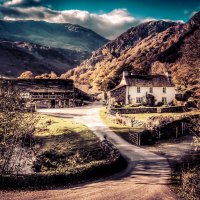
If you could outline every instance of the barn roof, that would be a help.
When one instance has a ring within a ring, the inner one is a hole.
[[[50,90],[59,91],[73,90],[73,80],[67,79],[0,79],[0,80],[4,87],[11,86],[17,89],[19,89],[25,91],[36,91],[42,90],[46,91]]]

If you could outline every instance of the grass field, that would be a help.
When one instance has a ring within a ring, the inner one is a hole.
[[[36,172],[69,172],[74,170],[74,168],[83,168],[84,166],[93,165],[98,162],[104,162],[105,158],[106,158],[101,149],[99,145],[99,141],[95,135],[85,126],[81,124],[68,120],[43,115],[39,116],[39,120],[37,124],[35,137],[37,160],[35,163],[34,168]]]

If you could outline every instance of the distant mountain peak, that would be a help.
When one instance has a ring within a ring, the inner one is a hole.
[[[200,11],[198,12],[190,19],[190,23],[200,25]]]

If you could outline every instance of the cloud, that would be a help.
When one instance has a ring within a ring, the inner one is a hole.
[[[7,1],[2,5],[7,6],[20,7],[35,6],[39,6],[41,2],[41,0],[10,0],[8,1]]]
[[[98,14],[94,13],[91,13],[87,11],[75,10],[69,10],[59,11],[53,10],[49,8],[43,7],[29,7],[25,8],[17,7],[10,7],[0,6],[0,13],[2,14],[1,18],[5,20],[41,20],[53,23],[67,23],[78,24],[85,27],[93,30],[107,38],[113,39],[129,28],[138,24],[142,22],[136,19],[128,13],[127,9],[116,9],[108,13],[102,13]],[[22,0],[16,0],[15,3],[20,1]],[[12,1],[14,4],[14,0]]]
[[[39,6],[42,0],[13,0],[8,2],[4,3],[4,6],[0,6],[0,19],[7,20],[25,20],[46,21],[52,23],[68,23],[77,24],[84,27],[91,29],[103,36],[109,39],[114,39],[121,34],[131,27],[135,26],[141,23],[157,20],[153,18],[137,19],[129,13],[127,9],[114,9],[113,11],[106,13],[100,12],[99,14],[81,10],[68,10],[60,11],[54,10],[50,8]],[[25,7],[25,5],[30,4],[32,5],[34,2],[38,6]],[[170,21],[169,19],[165,21]],[[16,5],[20,5],[19,7]]]

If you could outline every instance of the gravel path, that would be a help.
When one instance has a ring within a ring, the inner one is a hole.
[[[2,193],[0,195],[0,200],[40,200],[44,199],[53,200],[175,200],[179,199],[170,189],[168,186],[168,182],[170,177],[170,169],[168,163],[165,158],[157,155],[147,150],[131,145],[118,136],[107,127],[101,120],[99,114],[100,105],[94,104],[93,105],[79,108],[60,109],[44,110],[40,110],[40,112],[49,114],[60,117],[72,119],[82,123],[89,127],[100,139],[103,139],[104,135],[114,144],[127,159],[129,163],[128,168],[123,172],[114,176],[110,179],[93,182],[68,189],[59,189],[39,191],[14,192]]]

